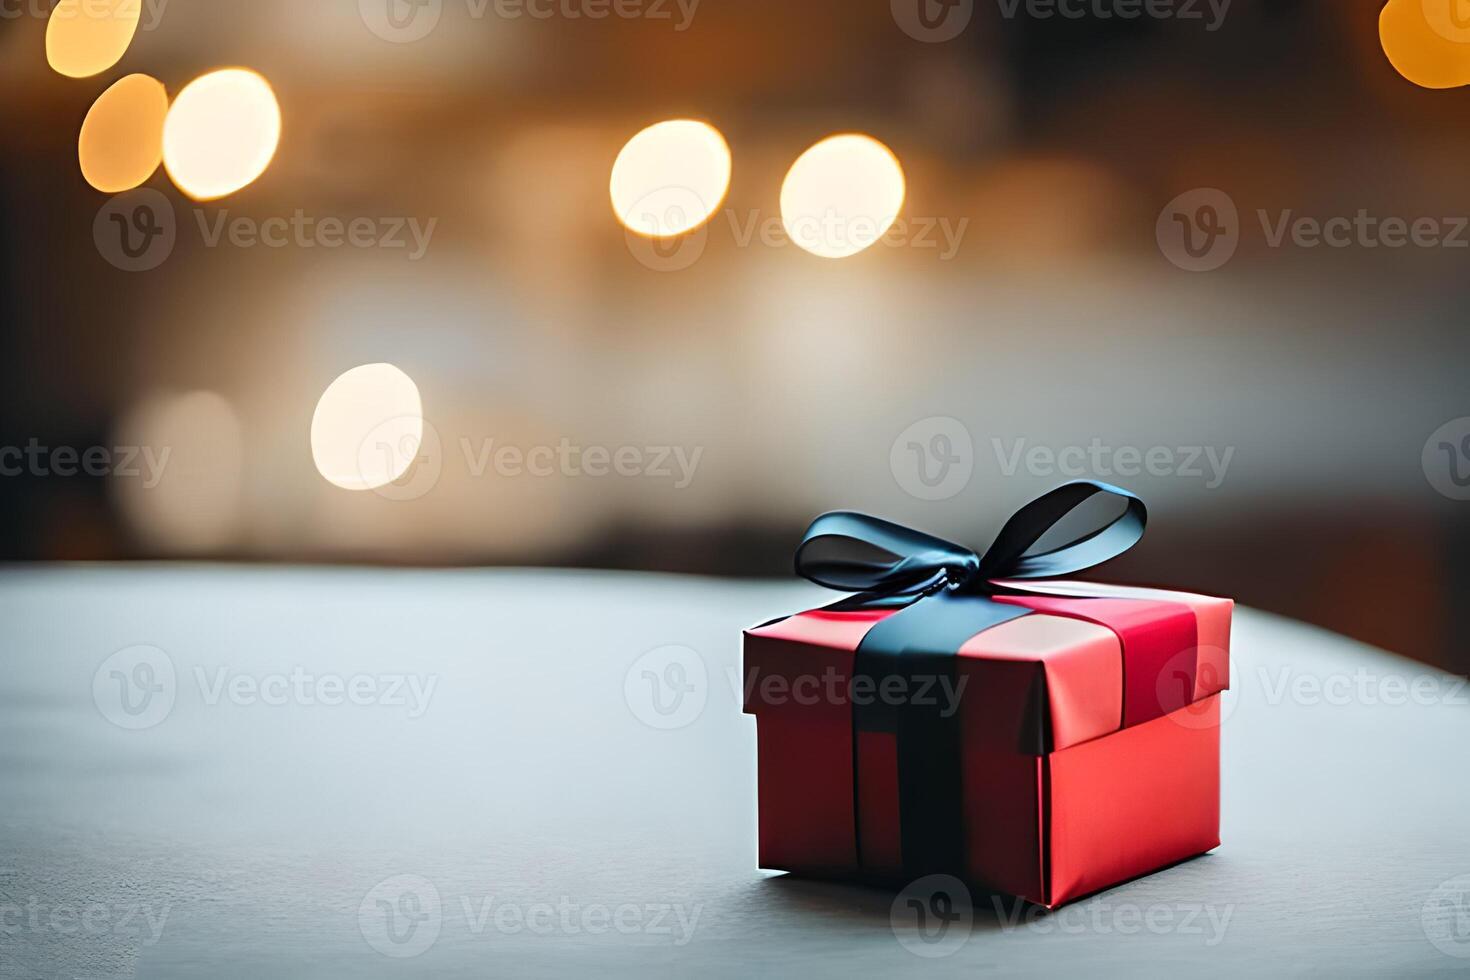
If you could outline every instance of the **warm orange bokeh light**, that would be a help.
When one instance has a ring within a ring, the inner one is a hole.
[[[719,208],[729,188],[732,167],[730,150],[720,131],[698,120],[669,120],[644,128],[627,142],[616,158],[608,186],[613,209],[622,225],[639,235],[657,238],[677,236],[698,228]]]
[[[1379,34],[1383,49],[1391,64],[1403,77],[1420,86],[1435,89],[1452,88],[1470,84],[1470,21],[1460,16],[1460,0],[1391,0],[1380,13]]]
[[[161,162],[163,125],[168,109],[168,98],[163,84],[145,74],[133,74],[120,79],[100,95],[84,119],[78,142],[78,155],[82,174],[91,186],[106,193],[117,193],[135,188],[148,180]]]
[[[393,364],[377,363],[355,367],[336,378],[321,395],[311,423],[310,444],[316,469],[330,484],[352,491],[374,490],[401,478],[418,456],[424,435],[423,409],[419,390],[410,377]]]
[[[905,199],[906,183],[901,164],[890,148],[869,135],[850,133],[828,137],[811,146],[794,162],[783,182],[780,200],[782,223],[791,240],[805,251],[827,258],[843,258],[862,252],[883,236],[895,221]]]
[[[104,71],[116,64],[126,52],[137,30],[142,6],[140,0],[61,0],[52,11],[48,21],[45,41],[48,64],[57,72],[68,77],[87,77]]]
[[[252,183],[267,169],[275,154],[281,134],[281,113],[271,85],[261,75],[248,69],[234,68],[212,72],[196,79],[178,93],[164,123],[163,156],[168,175],[178,188],[196,200],[210,200],[226,196]]]

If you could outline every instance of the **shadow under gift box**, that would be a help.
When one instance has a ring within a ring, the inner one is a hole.
[[[1232,601],[1183,593],[1084,583],[1047,582],[1043,594],[995,598],[1033,611],[975,635],[960,647],[950,689],[933,683],[926,695],[957,711],[965,865],[951,870],[959,878],[1051,908],[1214,849],[1219,840],[1219,693],[1227,688]],[[744,645],[745,710],[758,720],[759,866],[800,873],[891,881],[906,877],[902,849],[897,737],[893,732],[854,730],[854,701],[879,695],[851,686],[856,650],[869,629],[893,610],[833,611],[816,610],[746,631]],[[1180,650],[1176,638],[1192,624],[1196,643]]]

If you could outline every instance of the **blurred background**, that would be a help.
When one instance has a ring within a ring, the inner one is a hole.
[[[260,0],[247,4],[151,0],[123,60],[98,77],[67,79],[47,67],[44,0],[10,0],[0,23],[0,444],[35,453],[0,479],[0,558],[11,562],[156,559],[606,567],[785,577],[799,533],[823,509],[866,509],[982,548],[1008,513],[1056,483],[1085,473],[1138,490],[1153,512],[1148,538],[1103,577],[1224,594],[1463,672],[1470,656],[1451,616],[1470,583],[1470,512],[1459,469],[1470,465],[1467,304],[1470,90],[1418,88],[1392,67],[1378,35],[1383,0],[1179,0],[1169,17],[1048,16],[1023,0],[926,1],[924,20],[907,0],[646,0],[641,15],[594,18],[561,0],[543,17],[495,0]],[[146,185],[169,201],[177,239],[155,268],[121,269],[96,232],[110,203],[78,171],[77,132],[98,94],[120,76],[147,71],[173,94],[202,71],[245,64],[271,81],[284,117],[279,152],[260,180],[221,201],[193,203],[159,170]],[[813,256],[781,235],[781,183],[794,159],[824,135],[866,132],[893,149],[907,178],[903,232],[844,260]],[[727,198],[699,233],[657,246],[626,232],[608,204],[609,174],[622,146],[646,125],[672,118],[704,119],[725,135],[734,164]],[[317,472],[310,433],[319,398],[343,371],[391,362],[417,384],[428,435],[404,479],[375,491],[344,491]],[[296,215],[398,229],[407,246],[243,243],[211,229]],[[1339,246],[1273,228],[1359,216],[1434,221],[1439,243],[1386,245],[1360,230]],[[1231,226],[1235,251],[1201,272],[1168,236],[1180,213],[1205,217],[1204,200]],[[60,448],[108,450],[106,472],[59,474]],[[557,460],[547,473],[495,454],[504,447]]]

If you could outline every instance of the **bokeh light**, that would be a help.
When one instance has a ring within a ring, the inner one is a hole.
[[[88,77],[109,69],[124,56],[136,32],[142,8],[141,0],[60,0],[52,11],[47,24],[45,43],[48,63],[57,73],[74,78]]]
[[[330,484],[352,491],[374,490],[386,486],[403,476],[418,457],[424,434],[422,405],[418,388],[409,376],[392,364],[378,363],[355,367],[336,378],[320,397],[311,425],[311,449],[317,470]]]
[[[216,71],[197,78],[178,93],[166,117],[163,134],[163,158],[168,174],[179,189],[198,201],[224,197],[252,183],[267,169],[276,152],[282,128],[279,105],[268,81],[252,70],[235,68]]]
[[[120,79],[100,95],[85,117],[78,140],[78,153],[81,172],[91,186],[106,193],[116,193],[132,189],[147,181],[161,163],[163,125],[168,109],[167,93],[162,83],[144,74],[133,74]]]
[[[692,120],[669,120],[647,127],[631,138],[619,153],[613,167],[609,186],[613,211],[626,228],[645,237],[673,237],[698,228],[720,207],[728,190],[732,168],[729,147],[718,130],[704,122]]]
[[[891,228],[904,202],[906,187],[902,167],[893,152],[880,141],[863,134],[843,134],[825,138],[805,151],[792,165],[783,182],[780,200],[783,226],[791,240],[807,251],[822,257],[839,258],[855,255],[878,241]]]
[[[1470,84],[1470,23],[1463,23],[1456,15],[1461,0],[1391,0],[1379,14],[1379,35],[1383,51],[1392,65],[1403,77],[1420,86],[1433,89],[1453,88]]]
[[[189,554],[205,553],[235,544],[241,524],[243,442],[237,413],[227,400],[215,392],[197,391],[185,394],[153,393],[143,398],[124,415],[117,430],[111,489],[132,531],[151,547],[167,552]]]

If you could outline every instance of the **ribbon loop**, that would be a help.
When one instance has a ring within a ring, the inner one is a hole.
[[[973,575],[979,566],[979,557],[968,548],[880,518],[853,512],[832,512],[818,517],[808,529],[795,555],[796,574],[823,586],[844,591],[873,591],[891,595],[919,591],[944,578],[959,582]]]
[[[1097,481],[1078,481],[1060,486],[1021,508],[1005,524],[981,562],[979,574],[985,579],[1005,578],[1028,579],[1053,577],[1078,572],[1103,563],[1126,552],[1143,537],[1148,513],[1141,499],[1127,490]],[[1064,544],[1034,554],[1028,553],[1045,534],[1083,504],[1100,494],[1121,499],[1126,505],[1122,512],[1101,526],[1076,536]]]
[[[829,588],[891,596],[914,594],[942,584],[983,592],[990,579],[1032,579],[1065,575],[1098,565],[1129,550],[1143,535],[1147,514],[1142,501],[1129,491],[1096,481],[1080,481],[1062,485],[1021,508],[1007,521],[983,559],[967,547],[885,520],[856,512],[832,512],[818,517],[807,530],[794,558],[798,575]],[[1047,551],[1029,553],[1039,540],[1082,504],[1101,494],[1125,501],[1124,511],[1106,523]]]

